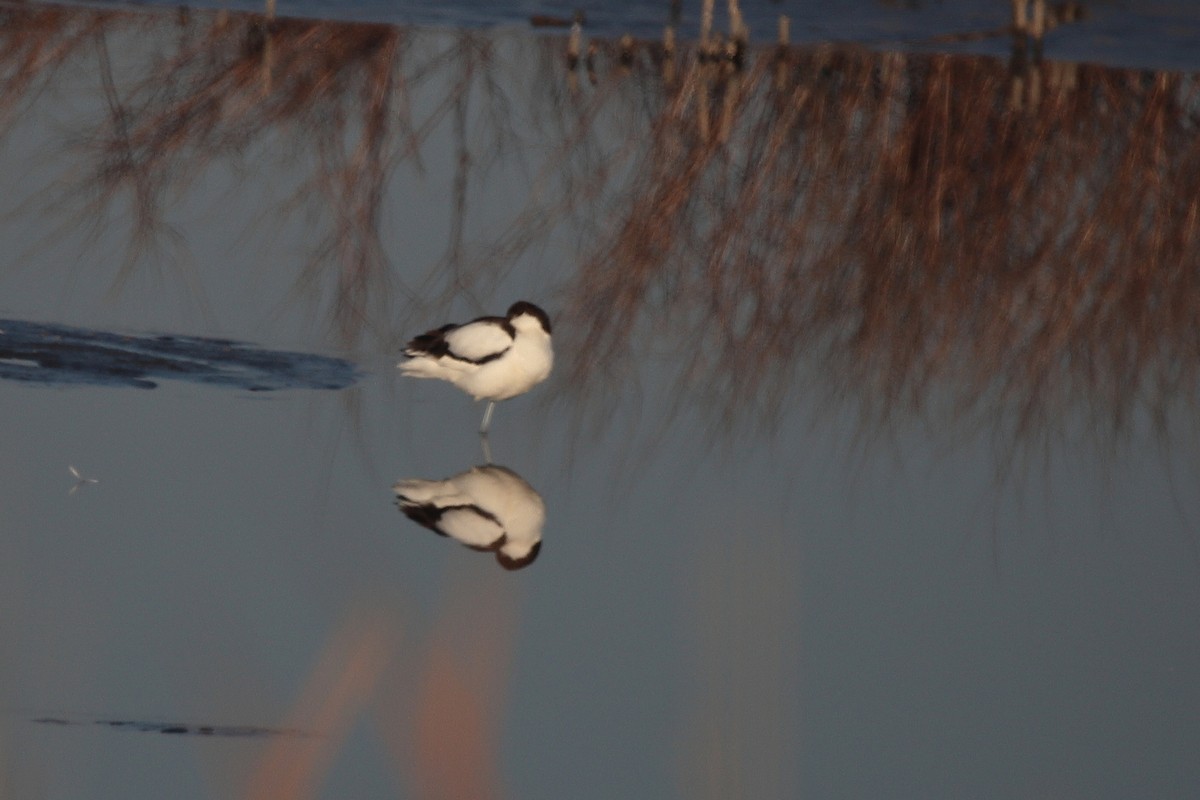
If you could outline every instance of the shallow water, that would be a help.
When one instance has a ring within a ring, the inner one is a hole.
[[[1,316],[25,345],[0,351],[0,395],[9,457],[0,462],[0,777],[7,797],[375,796],[646,797],[944,796],[1185,797],[1197,780],[1200,577],[1197,411],[1196,119],[1190,75],[1033,61],[995,39],[999,59],[829,47],[753,52],[742,71],[640,46],[626,64],[613,40],[568,75],[561,40],[523,30],[428,28],[40,7],[10,8],[3,35]],[[498,407],[486,454],[476,433],[482,408],[448,385],[399,379],[393,363],[404,340],[437,324],[501,311],[518,298],[537,302],[553,314],[557,367],[548,383]],[[490,459],[524,478],[547,506],[542,552],[516,573],[403,517],[390,488],[400,478],[447,478]],[[151,342],[176,343],[152,388],[60,379],[53,345],[104,367]],[[334,379],[272,383],[297,363],[334,367]],[[265,371],[245,380],[245,352]],[[194,380],[232,368],[235,381]]]

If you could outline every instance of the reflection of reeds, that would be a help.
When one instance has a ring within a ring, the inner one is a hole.
[[[120,219],[129,208],[130,248],[115,285],[118,291],[154,248],[183,241],[163,217],[172,199],[185,193],[212,163],[255,157],[258,168],[301,179],[292,196],[268,212],[305,212],[315,204],[327,211],[328,229],[296,283],[299,297],[319,297],[331,281],[331,299],[322,302],[344,343],[351,343],[388,317],[388,300],[396,291],[390,255],[380,240],[388,181],[401,161],[419,166],[424,142],[447,120],[454,120],[456,134],[466,138],[467,102],[491,97],[490,44],[484,36],[468,33],[448,37],[449,45],[412,54],[405,29],[384,25],[281,19],[234,13],[165,15],[77,10],[47,11],[12,9],[0,45],[0,66],[8,69],[0,93],[0,111],[15,107],[62,64],[97,57],[109,119],[83,137],[95,160],[81,186],[72,186],[69,200],[87,198],[86,208],[62,225],[69,230],[90,219],[98,231],[107,216]],[[475,162],[459,140],[460,175],[456,179],[453,227],[447,261],[457,267],[466,202],[466,170]],[[439,81],[440,100],[418,117],[410,103],[417,89],[433,79]],[[155,46],[112,54],[109,42],[136,32]],[[499,131],[506,130],[504,103],[495,100],[480,116]],[[444,76],[458,72],[446,91]]]
[[[0,27],[0,127],[6,127],[23,109],[22,103],[32,101],[57,75],[59,69],[74,58],[80,49],[90,45],[97,33],[106,28],[117,15],[112,12],[81,13],[74,9],[54,7],[33,7],[29,8],[7,8],[2,11],[3,23]]]
[[[1072,407],[1083,407],[1095,424],[1122,431],[1140,402],[1160,423],[1173,397],[1189,396],[1196,386],[1197,242],[1200,148],[1195,141],[1195,83],[1188,76],[1044,62],[1018,51],[1013,63],[958,56],[882,54],[849,48],[779,46],[745,53],[699,44],[591,41],[585,58],[593,85],[563,79],[565,40],[538,39],[537,84],[523,118],[541,137],[522,150],[504,64],[486,34],[452,34],[449,47],[414,48],[410,31],[386,26],[198,14],[181,17],[25,9],[11,11],[0,54],[6,77],[0,108],[15,108],[39,76],[94,41],[101,54],[116,30],[178,26],[173,50],[153,55],[154,70],[131,82],[105,77],[110,118],[93,140],[97,159],[88,188],[101,209],[133,196],[135,240],[170,236],[161,208],[215,160],[268,150],[281,159],[311,153],[315,166],[288,208],[317,196],[332,215],[328,235],[297,284],[311,298],[332,281],[327,309],[346,343],[388,320],[387,299],[397,292],[391,257],[380,238],[389,177],[402,161],[419,165],[426,138],[445,125],[456,140],[447,254],[412,296],[439,306],[493,285],[511,264],[565,229],[586,242],[577,274],[569,278],[561,371],[575,396],[602,399],[640,344],[650,342],[672,366],[679,402],[700,402],[725,424],[741,418],[769,428],[796,403],[801,384],[824,386],[831,401],[856,400],[872,424],[944,411],[981,423],[1003,408],[1005,432],[1044,433]],[[476,243],[465,225],[473,175],[495,154],[479,141],[538,158],[526,205],[499,235]],[[447,89],[419,118],[411,100],[421,84]],[[271,140],[266,132],[287,129],[296,138]]]
[[[650,137],[611,224],[581,266],[566,315],[579,321],[567,346],[590,357],[569,362],[567,383],[580,394],[602,392],[630,348],[643,341],[671,349],[679,393],[714,404],[724,417],[770,424],[793,404],[800,367],[813,367],[836,397],[857,399],[873,420],[942,410],[980,421],[1000,407],[1017,434],[1039,433],[1071,407],[1084,407],[1095,423],[1121,429],[1138,402],[1162,414],[1174,396],[1195,390],[1200,347],[1194,333],[1200,312],[1196,251],[1200,150],[1194,139],[1194,82],[1182,75],[1047,64],[1034,65],[1051,76],[1036,107],[1011,108],[1009,68],[993,59],[887,54],[827,48],[775,52],[788,66],[784,84],[761,57],[734,78],[712,80],[695,61],[682,86],[637,126]]]
[[[291,204],[299,206],[315,190],[333,213],[330,232],[299,280],[306,287],[330,274],[322,268],[331,262],[337,265],[332,307],[344,338],[350,338],[369,314],[368,304],[387,295],[370,290],[388,281],[387,259],[379,239],[383,198],[393,137],[414,137],[397,91],[397,62],[406,41],[401,30],[389,26],[354,24],[332,26],[317,22],[222,14],[187,26],[185,42],[140,83],[123,87],[124,124],[101,131],[99,167],[93,185],[106,205],[132,174],[152,183],[148,191],[138,193],[138,207],[160,208],[166,192],[180,192],[213,160],[247,153],[273,129],[287,128],[300,132],[316,163],[313,181],[303,185]],[[305,153],[287,153],[283,156],[306,160]]]

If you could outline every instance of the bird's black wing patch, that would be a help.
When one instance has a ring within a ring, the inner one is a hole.
[[[491,552],[504,543],[505,537],[502,533],[497,539],[487,544],[473,544],[451,536],[442,527],[442,518],[450,512],[467,512],[490,522],[502,530],[504,526],[495,515],[476,505],[470,504],[463,504],[440,507],[432,504],[414,504],[401,497],[400,510],[410,519],[442,536],[455,539],[468,548],[483,552]]]
[[[477,552],[492,552],[503,546],[507,539],[506,535],[502,534],[499,539],[487,545],[476,545],[463,542],[461,543],[468,548]]]
[[[486,316],[477,318],[448,332],[444,336],[447,348],[446,355],[457,360],[477,365],[485,364],[501,357],[507,352],[517,332],[506,317]]]
[[[482,365],[501,357],[507,350],[517,332],[505,317],[484,316],[461,325],[449,324],[417,336],[408,343],[404,352],[408,357],[425,356],[436,358],[447,357],[469,364]]]
[[[446,334],[459,326],[452,324],[447,324],[437,329],[431,330],[417,336],[408,342],[404,350],[405,354],[411,356],[423,354],[438,357],[449,354],[449,346],[445,338]]]
[[[507,352],[507,348],[504,350],[498,351],[479,358],[470,358],[450,352],[450,357],[466,362],[477,365],[482,365],[499,358]]]
[[[442,536],[448,536],[438,528],[438,522],[444,510],[431,504],[414,504],[405,498],[401,498],[400,509],[409,519],[428,529]]]

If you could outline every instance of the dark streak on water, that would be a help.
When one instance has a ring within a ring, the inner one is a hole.
[[[291,389],[342,389],[352,384],[359,377],[352,363],[341,359],[298,352],[265,350],[230,340],[172,335],[126,335],[54,324],[0,319],[0,379],[47,385],[93,385],[155,389],[157,379],[172,379],[256,391]]]
[[[31,721],[36,723],[59,726],[102,726],[107,728],[147,733],[157,733],[177,735],[209,736],[235,738],[251,738],[284,736],[293,737],[310,737],[315,735],[304,731],[292,729],[280,729],[256,726],[191,724],[135,720],[93,719],[81,720],[56,717],[38,717]]]

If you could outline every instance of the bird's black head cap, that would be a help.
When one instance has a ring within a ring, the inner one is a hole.
[[[535,304],[525,301],[518,301],[509,308],[507,314],[507,319],[511,322],[514,318],[523,314],[528,314],[538,319],[541,325],[547,334],[551,333],[551,323],[549,317],[545,311]]]

